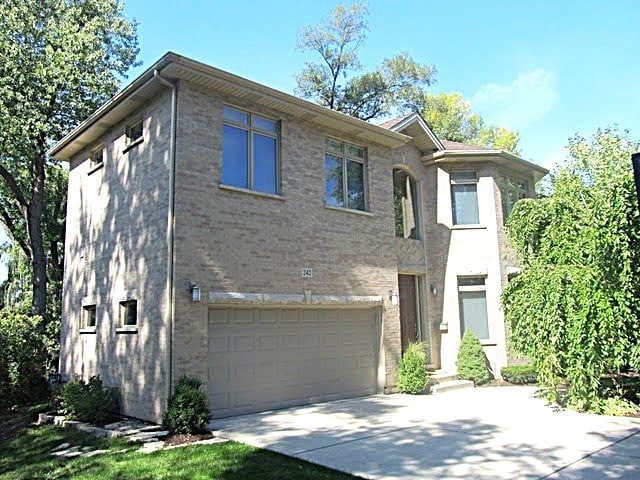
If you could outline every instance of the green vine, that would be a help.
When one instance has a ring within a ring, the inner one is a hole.
[[[503,295],[506,319],[512,331],[511,342],[514,350],[530,357],[536,366],[539,383],[549,401],[559,401],[559,391],[566,389],[568,405],[580,410],[599,410],[604,401],[600,380],[605,373],[617,373],[629,367],[639,368],[640,322],[640,220],[630,157],[640,146],[629,139],[628,133],[609,128],[596,133],[590,141],[578,136],[570,140],[568,158],[552,176],[552,193],[548,198],[518,201],[507,222],[508,237],[519,258],[522,273],[508,284]]]

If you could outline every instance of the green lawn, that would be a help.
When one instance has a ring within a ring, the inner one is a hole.
[[[162,479],[280,479],[345,480],[358,478],[278,454],[234,442],[178,448],[147,454],[137,453],[138,445],[125,443],[121,440],[99,440],[78,431],[51,426],[25,428],[13,438],[0,444],[0,480],[35,479],[116,479],[120,480],[131,479],[141,480]],[[78,458],[63,460],[50,455],[51,450],[65,442],[74,445],[93,446],[111,451],[95,457],[82,459]]]

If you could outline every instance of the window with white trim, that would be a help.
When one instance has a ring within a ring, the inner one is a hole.
[[[489,332],[487,308],[486,295],[486,277],[482,276],[466,276],[462,277],[458,277],[458,286],[461,328],[461,336],[468,328],[481,340],[490,340]]]
[[[279,126],[277,121],[253,113],[224,105],[223,110],[223,151],[222,184],[242,188],[273,194],[279,194],[278,156],[279,152]]]
[[[452,210],[452,219],[453,225],[458,225],[479,224],[479,215],[477,191],[477,187],[478,179],[475,171],[458,171],[450,173]]]
[[[327,206],[338,207],[363,211],[367,210],[366,187],[366,148],[331,138],[325,138],[325,202]]]

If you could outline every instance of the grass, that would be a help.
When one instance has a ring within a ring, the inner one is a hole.
[[[133,479],[139,480],[166,479],[188,480],[221,479],[244,479],[248,478],[265,479],[351,480],[358,478],[343,473],[275,453],[234,442],[206,445],[197,445],[145,454],[136,452],[140,445],[127,443],[121,440],[96,439],[82,432],[54,426],[24,428],[11,439],[0,444],[0,480],[50,479],[85,479],[89,480],[114,479],[122,480]],[[63,443],[109,449],[107,453],[89,458],[62,459],[51,456],[51,450]]]

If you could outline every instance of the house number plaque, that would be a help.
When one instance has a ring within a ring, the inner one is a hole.
[[[311,268],[302,268],[302,277],[305,278],[309,278],[313,277],[313,273]]]

